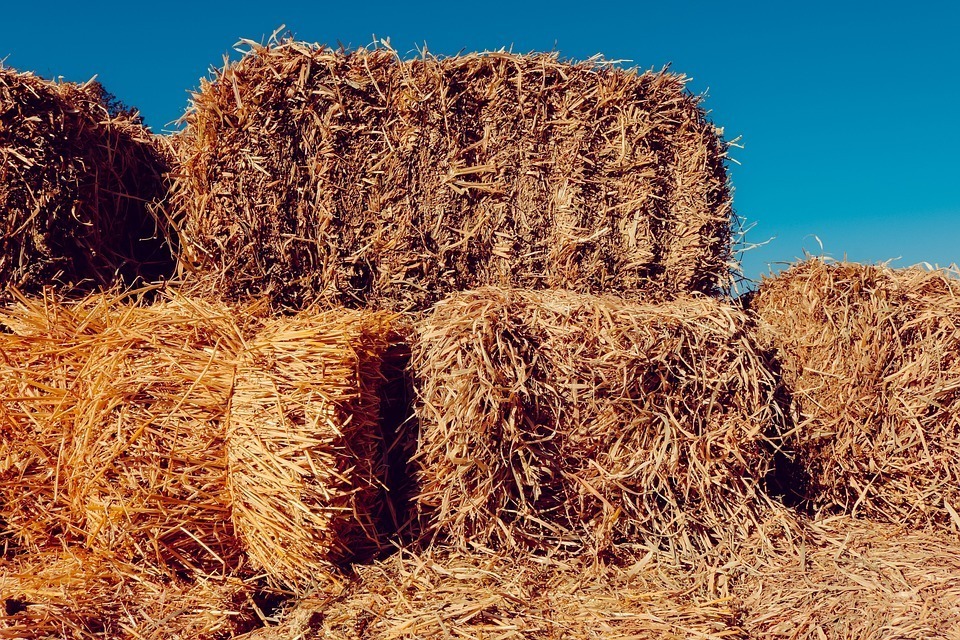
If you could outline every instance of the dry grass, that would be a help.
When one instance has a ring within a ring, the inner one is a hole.
[[[780,537],[772,551],[741,558],[746,572],[734,591],[742,611],[742,625],[751,637],[798,640],[960,640],[960,547],[955,540],[942,534],[916,532],[901,526],[856,520],[845,516],[805,523],[800,536]]]
[[[760,319],[760,339],[778,350],[786,386],[791,390],[798,422],[790,444],[797,452],[797,460],[809,476],[807,495],[816,508],[920,526],[934,524],[960,531],[960,357],[960,282],[955,271],[929,271],[919,268],[902,269],[810,260],[764,282],[751,306]]]
[[[123,109],[94,81],[81,85],[51,82],[0,66],[0,268],[0,290],[10,285],[32,293],[47,285],[57,285],[67,291],[142,279],[148,281],[172,274],[174,261],[165,223],[157,222],[148,205],[166,194],[164,178],[171,153],[141,125],[138,115]]]
[[[667,304],[646,304],[559,291],[541,292],[487,288],[449,298],[418,326],[412,362],[418,387],[419,449],[416,460],[420,485],[419,503],[433,531],[459,548],[583,546],[601,551],[621,542],[634,542],[693,559],[723,538],[744,539],[756,524],[766,502],[757,489],[770,464],[769,435],[777,432],[781,416],[775,400],[776,383],[747,334],[747,316],[723,303],[705,298],[683,299]]]
[[[324,638],[377,640],[400,639],[569,639],[675,640],[690,638],[710,640],[743,638],[731,601],[704,599],[688,582],[688,576],[660,567],[651,556],[638,557],[623,567],[602,565],[584,560],[554,561],[527,556],[515,557],[483,553],[466,554],[436,549],[422,554],[402,552],[376,564],[359,568],[355,580],[337,589],[302,600],[276,627],[251,633],[248,640],[284,640]]]
[[[692,290],[713,292],[726,285],[730,269],[732,209],[725,168],[726,145],[679,74],[626,71],[599,59],[568,65],[552,55],[517,55],[505,52],[402,61],[389,49],[334,51],[315,45],[286,41],[265,47],[251,44],[250,52],[203,83],[185,117],[186,129],[176,142],[179,157],[173,207],[184,234],[183,268],[198,271],[210,288],[234,297],[265,291],[278,303],[299,307],[316,299],[352,307],[370,305],[402,310],[423,310],[449,293],[488,284],[568,288],[582,291],[673,294]]]
[[[333,311],[321,314],[303,313],[295,319],[273,320],[250,342],[239,367],[231,403],[227,437],[234,524],[253,563],[279,585],[301,592],[316,585],[338,563],[367,555],[379,548],[383,534],[381,523],[386,462],[380,423],[379,387],[384,383],[382,368],[385,354],[397,340],[395,316],[379,313]]]

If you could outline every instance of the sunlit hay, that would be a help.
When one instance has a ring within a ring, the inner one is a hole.
[[[37,639],[138,638],[199,640],[231,637],[235,634],[260,626],[250,600],[251,588],[239,579],[209,579],[194,583],[149,574],[132,565],[128,565],[79,549],[53,550],[0,561],[0,598],[5,606],[4,615],[0,615],[0,638]]]
[[[227,439],[234,524],[253,563],[277,584],[300,593],[326,580],[337,563],[367,555],[379,548],[384,533],[380,521],[386,475],[384,443],[380,426],[379,390],[384,381],[381,368],[389,348],[396,343],[397,318],[386,312],[341,311],[305,312],[294,318],[271,321],[251,342],[238,369],[230,410]]]
[[[454,296],[440,304],[418,325],[412,364],[418,390],[419,448],[416,457],[420,485],[419,504],[435,533],[461,549],[487,545],[548,547],[567,546],[605,549],[622,542],[634,542],[692,559],[721,539],[744,539],[764,510],[757,486],[770,464],[769,436],[778,430],[781,415],[774,399],[777,384],[746,333],[749,323],[743,313],[710,298],[681,299],[667,304],[639,303],[558,291],[540,292],[486,288]]]
[[[960,531],[960,370],[960,280],[956,271],[931,271],[920,268],[894,269],[887,267],[808,260],[775,277],[764,280],[752,305],[759,318],[761,340],[776,348],[799,422],[789,445],[796,450],[797,461],[809,477],[808,497],[815,508],[920,526],[934,524]]]
[[[861,521],[842,516],[807,523],[801,536],[765,536],[776,543],[773,553],[751,554],[752,546],[744,544],[740,567],[744,573],[734,592],[744,630],[753,638],[804,640],[953,640],[960,638],[960,546],[949,534],[913,531],[897,525]]]
[[[585,558],[562,561],[486,553],[467,554],[455,551],[434,549],[421,554],[400,552],[376,564],[358,567],[356,580],[339,588],[305,598],[282,618],[278,627],[256,631],[251,640],[277,640],[295,638],[328,638],[378,640],[397,639],[438,640],[442,638],[486,639],[490,638],[651,640],[697,638],[713,640],[744,638],[737,622],[737,612],[730,600],[713,600],[700,596],[687,575],[660,566],[648,556],[640,557],[622,567],[592,562]]]
[[[285,40],[268,46],[253,45],[242,59],[221,69],[196,92],[177,143],[179,161],[172,205],[185,237],[180,266],[233,298],[266,291],[280,304],[299,307],[318,299],[351,307],[369,305],[402,310],[424,310],[449,293],[488,284],[666,296],[689,291],[714,292],[727,286],[730,267],[732,212],[722,132],[707,120],[699,98],[687,92],[684,75],[622,69],[599,58],[568,64],[551,54],[520,55],[504,52],[400,61],[395,51],[380,48],[341,51]]]
[[[95,81],[81,85],[49,81],[0,66],[0,268],[0,288],[14,286],[26,292],[36,292],[45,285],[56,285],[65,290],[84,289],[140,279],[151,281],[173,273],[174,260],[165,216],[155,217],[150,205],[166,195],[165,177],[171,152],[143,126],[137,113],[125,109]]]
[[[237,309],[178,298],[147,306],[104,295],[96,295],[69,306],[48,300],[25,300],[0,312],[0,407],[5,455],[0,477],[0,512],[14,546],[29,551],[69,543],[109,551],[121,560],[173,571],[228,572],[237,566],[242,552],[231,526],[223,420],[232,390],[237,355],[243,346],[243,324],[250,316]]]

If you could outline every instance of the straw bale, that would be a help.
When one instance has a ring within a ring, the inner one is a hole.
[[[225,571],[237,566],[242,550],[233,533],[226,482],[227,464],[224,446],[224,415],[232,389],[236,356],[243,344],[243,332],[232,308],[178,298],[151,305],[128,304],[122,298],[96,294],[70,306],[47,300],[27,300],[0,311],[0,354],[0,411],[6,456],[0,469],[0,510],[15,545],[28,551],[68,543],[110,550],[121,559],[178,570]]]
[[[234,523],[253,564],[263,570],[273,582],[297,592],[313,587],[331,573],[332,566],[378,550],[384,531],[379,520],[386,476],[385,447],[380,426],[379,391],[385,380],[382,368],[387,352],[396,341],[396,318],[390,314],[340,310],[323,313],[303,313],[295,318],[272,321],[249,343],[239,366],[228,419],[227,450]]]
[[[960,370],[960,280],[956,271],[909,269],[809,260],[763,282],[751,306],[760,319],[760,339],[777,350],[785,384],[791,391],[798,422],[789,446],[796,450],[797,461],[808,477],[805,496],[819,511],[835,511],[917,526],[935,525],[960,531]]]
[[[67,290],[107,285],[120,281],[130,284],[138,278],[150,281],[172,273],[174,263],[167,224],[156,219],[148,204],[166,195],[165,175],[171,154],[162,141],[151,135],[135,112],[125,109],[94,80],[82,85],[46,81],[31,74],[17,72],[0,64],[0,279],[0,290],[12,285],[26,292],[38,291],[43,285],[58,285]]]
[[[448,293],[489,284],[532,288],[559,287],[587,292],[656,293],[664,296],[687,291],[714,292],[726,285],[731,262],[731,224],[734,218],[725,167],[726,145],[680,74],[628,71],[598,58],[567,64],[548,54],[518,55],[504,52],[402,61],[389,49],[338,51],[288,40],[265,46],[253,45],[242,59],[223,68],[195,94],[177,144],[179,158],[172,207],[181,224],[184,240],[182,267],[199,272],[212,288],[236,296],[266,291],[279,303],[298,307],[317,298],[346,306],[372,305],[402,310],[424,310]]]
[[[323,638],[376,640],[401,639],[429,640],[450,638],[479,639],[497,638],[562,639],[734,639],[743,637],[736,620],[737,612],[728,601],[705,599],[689,586],[687,576],[658,566],[651,556],[639,557],[625,566],[607,566],[581,559],[565,563],[524,556],[516,557],[480,553],[468,554],[435,549],[421,554],[401,552],[373,565],[358,567],[356,579],[342,588],[306,598],[283,617],[279,626],[250,633],[249,640],[285,640]]]
[[[259,626],[253,607],[249,603],[250,587],[239,579],[206,580],[194,583],[149,574],[133,566],[77,549],[31,554],[0,562],[0,595],[5,607],[4,615],[0,615],[0,638],[37,639],[135,638],[200,640],[231,637]]]
[[[913,531],[900,526],[838,516],[807,523],[801,537],[777,537],[777,552],[741,558],[746,574],[738,583],[736,594],[742,625],[751,638],[805,640],[960,640],[960,547],[955,540],[942,533]],[[753,547],[744,544],[743,550],[748,551]]]
[[[624,541],[664,549],[680,557],[696,557],[724,537],[745,538],[766,505],[758,487],[770,464],[772,438],[782,416],[775,401],[776,382],[747,334],[747,316],[722,302],[706,298],[679,299],[668,304],[639,303],[562,291],[542,292],[486,288],[448,298],[417,326],[412,360],[418,389],[419,448],[416,458],[420,488],[418,502],[433,531],[461,548],[477,545],[585,546],[601,551]]]

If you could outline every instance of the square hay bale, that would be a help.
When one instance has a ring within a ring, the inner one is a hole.
[[[737,622],[737,612],[730,601],[705,598],[692,584],[689,576],[672,568],[659,566],[650,556],[637,557],[623,566],[607,565],[582,558],[565,562],[534,557],[458,552],[448,549],[434,549],[421,553],[402,551],[373,565],[358,567],[356,579],[339,587],[304,599],[282,617],[279,626],[253,631],[249,640],[293,640],[297,638],[334,638],[338,640],[436,640],[449,638],[482,639],[487,638],[645,640],[699,638],[703,640],[734,640],[744,637]]]
[[[264,320],[255,306],[239,307],[175,297],[147,305],[98,294],[73,305],[29,300],[0,312],[0,444],[0,511],[6,543],[13,554],[27,554],[68,545],[86,548],[174,577],[249,575],[248,558],[272,578],[294,589],[322,579],[349,555],[378,540],[383,450],[377,403],[381,358],[392,338],[393,315],[355,311],[305,312],[301,317]]]
[[[0,561],[0,598],[3,602],[4,615],[0,615],[0,638],[17,638],[21,640],[106,638],[208,640],[230,637],[260,626],[248,601],[252,587],[238,578],[210,579],[193,582],[153,574],[80,549],[59,550],[55,549]]]
[[[94,80],[82,85],[48,81],[0,65],[0,290],[11,286],[33,293],[49,284],[68,290],[107,286],[117,282],[152,281],[172,274],[174,268],[173,247],[176,243],[165,217],[155,217],[150,206],[167,195],[165,178],[171,153],[166,144],[143,127],[138,114],[124,108]]]
[[[444,300],[416,327],[412,362],[418,394],[419,448],[415,458],[420,486],[417,501],[432,532],[457,547],[582,547],[600,551],[621,543],[637,543],[691,560],[723,539],[745,539],[763,513],[766,503],[759,486],[767,471],[782,416],[776,401],[777,383],[747,333],[749,321],[741,311],[709,298],[680,299],[666,304],[642,303],[568,292],[483,288]]]
[[[960,640],[960,547],[954,539],[941,533],[910,530],[899,525],[836,516],[806,523],[789,537],[769,532],[764,536],[775,545],[771,552],[751,555],[752,545],[744,545],[740,568],[743,573],[733,591],[742,626],[751,638],[805,640]]]
[[[227,422],[227,450],[233,521],[251,561],[277,585],[300,592],[313,588],[339,563],[368,556],[380,548],[385,530],[381,525],[386,476],[386,454],[380,423],[380,388],[386,381],[383,371],[385,357],[397,340],[397,317],[384,313],[332,311],[324,313],[302,313],[295,318],[270,321],[249,343],[239,364]]]
[[[809,260],[763,282],[751,305],[759,320],[759,340],[776,349],[798,420],[788,446],[796,451],[797,464],[807,476],[805,496],[818,511],[835,511],[916,526],[934,525],[960,531],[960,378],[960,280],[956,271],[931,271],[921,268],[893,269],[888,267]]]
[[[299,307],[317,298],[348,307],[370,305],[400,310],[424,310],[451,292],[490,285],[668,296],[691,291],[714,293],[727,285],[732,258],[731,229],[734,220],[721,130],[709,122],[698,98],[686,92],[684,76],[622,69],[598,58],[567,64],[548,54],[519,55],[503,52],[403,61],[390,49],[339,51],[292,41],[252,47],[242,59],[223,68],[195,94],[177,142],[177,177],[171,207],[183,231],[182,267],[233,297],[266,291],[277,303]]]

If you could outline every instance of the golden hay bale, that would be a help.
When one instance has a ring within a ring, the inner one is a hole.
[[[5,615],[0,615],[0,638],[37,639],[137,638],[197,640],[232,637],[236,634],[261,626],[249,601],[251,588],[236,578],[203,580],[196,583],[152,575],[135,567],[80,550],[72,549],[30,554],[0,562],[0,600],[4,602]]]
[[[960,530],[960,369],[960,282],[955,271],[930,271],[919,268],[900,269],[845,263],[828,264],[812,259],[763,282],[751,306],[760,319],[760,340],[776,348],[799,420],[790,445],[796,449],[798,462],[809,476],[808,496],[816,508],[917,525],[937,523]]]
[[[601,550],[619,542],[637,542],[687,556],[699,554],[725,536],[746,537],[765,505],[757,487],[771,462],[768,436],[779,428],[780,412],[774,400],[777,385],[747,334],[747,316],[720,302],[705,298],[681,299],[667,304],[639,303],[560,291],[540,292],[487,288],[455,296],[441,304],[419,325],[413,348],[413,366],[418,387],[419,449],[416,456],[420,486],[419,503],[433,528],[459,548],[498,542],[505,545],[587,545]]]
[[[960,640],[960,545],[942,534],[911,531],[895,525],[856,520],[845,516],[808,523],[800,538],[767,536],[777,541],[775,552],[741,558],[744,574],[734,592],[741,611],[741,623],[751,638],[805,640]]]
[[[422,554],[401,552],[373,565],[358,567],[356,580],[338,590],[306,598],[284,616],[278,626],[254,631],[249,640],[293,640],[297,638],[326,638],[366,640],[463,638],[592,639],[674,640],[693,638],[712,640],[743,638],[731,602],[700,597],[684,574],[657,566],[648,555],[623,567],[607,566],[580,558],[566,563],[524,556],[514,557],[479,553],[467,554],[435,549]]]
[[[241,550],[231,527],[223,421],[232,389],[236,358],[244,339],[233,308],[177,298],[150,306],[126,304],[117,297],[94,295],[73,306],[35,299],[0,311],[0,411],[5,454],[0,479],[0,512],[16,545],[29,551],[69,543],[109,550],[120,558],[178,570],[227,571],[238,566]]]
[[[48,81],[0,66],[0,273],[0,289],[11,285],[26,291],[37,291],[46,284],[86,288],[142,279],[150,281],[172,273],[174,263],[166,223],[157,220],[148,205],[166,194],[164,175],[167,170],[170,152],[142,126],[138,114],[124,109],[94,81],[82,85]]]
[[[384,530],[378,524],[386,476],[384,443],[380,427],[379,390],[384,381],[382,367],[387,350],[396,342],[396,318],[391,314],[341,311],[300,314],[297,318],[272,321],[250,342],[238,368],[228,419],[227,448],[234,524],[253,563],[274,582],[300,593],[321,581],[334,564],[378,550]]]
[[[177,145],[179,162],[171,208],[182,220],[184,268],[199,270],[212,288],[236,296],[267,291],[278,303],[300,306],[317,298],[346,306],[374,305],[401,310],[424,310],[450,292],[492,284],[533,288],[560,287],[589,292],[713,292],[727,284],[731,260],[731,225],[734,218],[724,162],[727,146],[679,74],[628,71],[597,59],[575,64],[561,63],[554,54],[518,55],[504,52],[402,61],[389,49],[338,51],[286,40],[270,46],[255,46],[239,61],[223,68],[195,94]]]

